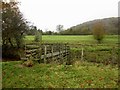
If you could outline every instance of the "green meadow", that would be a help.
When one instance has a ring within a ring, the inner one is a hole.
[[[100,61],[104,59],[106,60],[108,58],[117,59],[115,58],[110,56],[114,55],[113,53],[111,53],[114,49],[115,53],[118,48],[118,36],[116,35],[107,35],[101,44],[97,44],[96,39],[95,41],[92,35],[77,35],[79,36],[71,35],[72,36],[67,35],[63,36],[59,35],[43,35],[42,38],[42,43],[68,43],[72,49],[71,49],[73,52],[72,56],[73,55],[76,53],[77,53],[79,57],[81,52],[81,47],[80,45],[84,46],[84,50],[88,51],[85,54],[87,59],[85,60],[87,61],[80,61],[80,58],[77,58],[73,56],[72,58],[74,61],[71,65],[59,64],[52,63],[48,64],[42,64],[44,63],[39,64],[35,62],[34,63],[33,67],[27,67],[22,64],[24,62],[20,61],[15,61],[3,62],[1,63],[2,67],[2,87],[5,88],[118,88],[118,68],[116,64],[115,65],[109,64],[100,63],[92,62],[88,62],[88,61],[96,59],[97,59],[97,61]],[[26,36],[25,38],[25,42],[30,43],[30,42],[34,42],[34,37],[36,36]],[[115,57],[118,55],[116,53],[115,55],[117,55]],[[114,47],[115,49],[112,48]]]
[[[37,63],[32,67],[26,67],[22,65],[20,61],[12,61],[10,62],[3,62],[2,65],[2,78],[3,78],[2,82],[3,88],[117,88],[118,86],[117,79],[118,81],[118,70],[117,66],[112,67],[111,65],[96,64],[85,62],[76,61],[73,65],[67,65],[61,64],[63,65],[51,64],[37,64]]]
[[[91,35],[42,35],[42,42],[45,43],[65,43],[76,44],[80,44],[78,43],[83,44],[96,44],[97,43],[93,36]],[[118,42],[118,35],[106,35],[104,39],[103,40],[103,44],[117,44]],[[27,41],[34,41],[34,37],[36,36],[26,36],[25,39]]]

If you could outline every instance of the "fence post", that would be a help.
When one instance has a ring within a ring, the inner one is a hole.
[[[53,60],[53,43],[51,46],[51,52],[52,62]]]
[[[67,61],[67,44],[65,44],[65,57]]]
[[[47,46],[45,44],[44,53],[44,63],[46,63],[46,58],[47,50]]]
[[[63,63],[63,44],[60,45],[61,49],[60,47],[61,53],[60,51],[61,55],[60,53],[61,60],[61,63]]]
[[[59,62],[60,60],[60,44],[58,44],[58,49],[59,53],[58,58],[59,56]]]
[[[39,48],[39,57],[38,55],[40,64],[42,61],[41,62],[42,58],[41,60],[42,51],[42,47],[40,43]]]
[[[25,59],[26,57],[26,42],[25,44]]]
[[[42,32],[38,33],[40,34],[40,35],[39,39],[40,37],[39,45],[39,54],[38,55],[39,59],[39,63],[43,62],[41,61],[42,59],[41,60],[42,52]]]
[[[82,46],[81,55],[81,61],[83,61],[83,48]]]
[[[67,51],[67,63],[65,64],[70,65],[71,64],[70,53],[70,47],[66,45]]]

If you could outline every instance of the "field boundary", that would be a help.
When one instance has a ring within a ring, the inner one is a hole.
[[[23,54],[21,56],[21,60],[31,60],[31,59],[35,61],[38,61],[40,63],[48,63],[52,61],[56,61],[61,63],[65,62],[63,60],[69,61],[70,57],[69,59],[70,51],[70,47],[66,44],[58,44],[60,43],[49,44],[45,43],[40,45],[39,43],[32,43],[30,44],[26,44],[24,50]]]

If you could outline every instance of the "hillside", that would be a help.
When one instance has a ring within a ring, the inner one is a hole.
[[[116,17],[112,17],[110,18],[98,19],[91,21],[85,22],[81,24],[71,27],[66,30],[61,32],[61,34],[73,34],[78,35],[76,34],[81,35],[92,34],[92,28],[95,24],[96,22],[101,21],[104,25],[104,29],[105,27],[106,34],[118,34],[118,18]]]

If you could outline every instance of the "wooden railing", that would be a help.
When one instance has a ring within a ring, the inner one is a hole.
[[[36,44],[34,43],[29,44],[25,45],[25,47],[23,55],[21,55],[21,60],[28,60],[32,59],[33,60],[37,60],[40,64],[41,62],[43,63],[47,63],[52,61],[56,61],[62,63],[65,61],[63,60],[69,61],[70,57],[69,59],[70,49],[70,47],[66,44],[60,44],[56,43],[52,44],[42,44],[40,45],[36,43]]]

